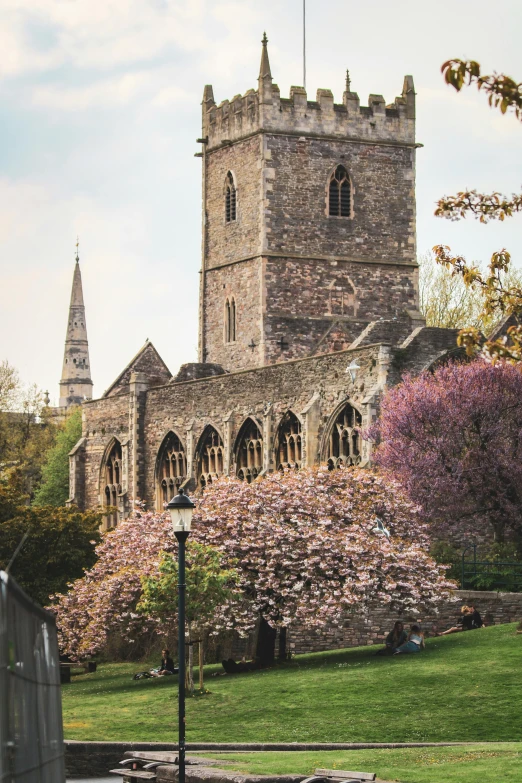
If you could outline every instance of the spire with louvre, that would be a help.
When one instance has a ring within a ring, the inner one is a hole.
[[[60,407],[68,409],[73,406],[81,404],[84,399],[92,399],[93,384],[90,375],[90,365],[81,275],[79,263],[79,243],[77,240],[74,272],[65,345],[62,373],[60,384]]]

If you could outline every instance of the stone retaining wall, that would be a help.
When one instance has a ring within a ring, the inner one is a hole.
[[[382,607],[370,607],[366,613],[346,614],[336,626],[331,626],[319,632],[296,626],[290,629],[288,635],[288,649],[293,654],[297,654],[381,643],[392,628],[395,621],[400,618],[407,624],[416,621],[421,623],[424,631],[428,636],[455,625],[460,615],[460,609],[463,604],[475,605],[487,625],[515,622],[522,619],[522,593],[504,593],[481,591],[456,591],[456,601],[442,605],[437,613],[412,613],[400,615]]]

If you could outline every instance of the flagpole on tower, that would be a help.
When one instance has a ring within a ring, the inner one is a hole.
[[[306,0],[303,0],[303,88],[306,89]]]

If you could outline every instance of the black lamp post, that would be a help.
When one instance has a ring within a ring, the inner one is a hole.
[[[178,783],[185,783],[185,591],[186,587],[185,580],[185,545],[191,529],[192,514],[195,506],[187,495],[180,489],[179,493],[168,503],[167,507],[170,513],[174,532],[179,544],[178,559],[178,653],[179,681],[178,685],[179,691],[178,721],[179,725],[179,749],[178,753],[179,771]]]

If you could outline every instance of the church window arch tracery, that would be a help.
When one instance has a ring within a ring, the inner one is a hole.
[[[104,518],[104,526],[107,530],[115,528],[119,522],[118,501],[122,491],[122,450],[121,443],[116,439],[114,439],[104,461],[102,469],[102,501],[105,508],[109,509]]]
[[[236,221],[237,217],[237,193],[233,175],[231,171],[228,171],[225,181],[225,222],[230,223]]]
[[[292,468],[299,469],[302,465],[302,428],[301,423],[295,414],[289,410],[283,417],[278,427],[276,439],[276,454],[277,470],[283,470],[286,468]]]
[[[171,431],[165,437],[158,453],[156,476],[158,506],[158,510],[162,510],[165,504],[169,502],[186,480],[187,476],[187,466],[185,450],[180,439],[175,433]]]
[[[197,449],[197,478],[198,486],[203,489],[224,473],[224,446],[222,438],[213,426],[208,425],[205,429],[200,439]]]
[[[236,472],[237,477],[250,483],[259,475],[263,467],[263,440],[262,433],[258,425],[252,418],[248,418],[243,424],[237,436],[235,450]]]
[[[331,217],[343,217],[350,218],[353,214],[353,190],[351,180],[347,170],[343,165],[339,164],[331,174],[328,185],[328,215]]]
[[[361,461],[362,445],[362,437],[361,433],[362,423],[362,414],[348,402],[337,414],[331,427],[327,443],[326,456],[328,468],[332,470],[342,466],[358,465]]]

